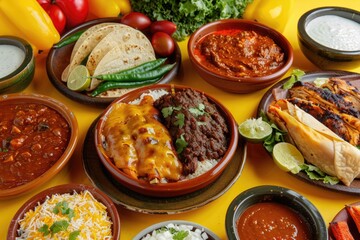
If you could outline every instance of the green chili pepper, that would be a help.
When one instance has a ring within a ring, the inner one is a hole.
[[[161,77],[172,69],[176,63],[172,63],[174,64],[167,64],[150,71],[140,73],[120,74],[105,74],[92,77],[100,80],[107,81],[129,82],[135,82],[144,81],[150,79],[158,78]]]
[[[157,68],[161,66],[167,59],[168,58],[160,58],[150,61],[144,63],[129,69],[123,70],[112,74],[126,75],[127,74],[137,73],[141,73],[156,69]]]
[[[121,88],[133,88],[142,86],[150,84],[155,83],[161,79],[161,76],[160,78],[156,78],[143,81],[133,82],[127,82],[109,81],[103,82],[89,95],[93,97],[94,97],[104,92],[112,89]]]
[[[54,44],[54,48],[60,48],[64,46],[68,45],[78,40],[79,38],[85,30],[81,30],[65,38],[58,42],[59,43]]]

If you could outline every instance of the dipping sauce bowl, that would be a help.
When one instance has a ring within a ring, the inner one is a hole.
[[[300,47],[305,56],[315,65],[322,69],[341,69],[358,66],[360,63],[360,12],[355,10],[341,7],[322,7],[320,8],[312,9],[301,16],[298,22],[298,38]]]
[[[0,36],[0,93],[10,93],[19,92],[26,88],[29,85],[33,78],[35,70],[35,64],[33,50],[30,44],[25,40],[17,37],[11,36]]]

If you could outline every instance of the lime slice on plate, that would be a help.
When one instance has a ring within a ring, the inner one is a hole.
[[[263,121],[261,117],[257,119],[248,119],[239,125],[238,130],[241,135],[247,140],[251,142],[258,143],[264,141],[272,132],[272,128],[268,122]]]
[[[79,92],[84,90],[88,88],[91,82],[91,80],[89,72],[85,65],[76,65],[70,73],[67,82],[67,86],[70,90]]]
[[[285,142],[280,142],[275,145],[272,153],[273,159],[277,166],[281,169],[287,172],[291,171],[289,172],[296,174],[300,172],[301,170],[300,165],[304,163],[304,158],[300,151],[293,145],[289,143]]]

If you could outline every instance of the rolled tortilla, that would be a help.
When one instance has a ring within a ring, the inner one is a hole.
[[[288,132],[289,139],[299,150],[307,161],[308,162],[316,166],[327,174],[338,177],[345,185],[349,186],[354,179],[360,174],[360,150],[355,147],[338,136],[328,128],[312,116],[283,98],[274,104],[269,106],[268,115],[281,129]]]

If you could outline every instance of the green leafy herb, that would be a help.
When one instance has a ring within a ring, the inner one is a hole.
[[[189,232],[182,230],[183,231],[179,231],[174,234],[173,237],[174,240],[184,240],[189,234]]]
[[[50,228],[51,233],[53,234],[57,233],[61,231],[66,231],[69,225],[69,222],[65,220],[62,220],[54,222]]]
[[[175,118],[177,119],[174,123],[174,125],[180,127],[178,128],[182,128],[184,125],[185,117],[183,113],[178,113]]]
[[[284,83],[283,86],[284,89],[289,89],[293,87],[291,86],[293,86],[295,82],[300,81],[302,77],[305,73],[305,72],[299,69],[294,69],[292,72],[292,73],[289,80]]]
[[[197,108],[189,108],[189,112],[195,116],[196,117],[201,116],[206,114],[205,107],[205,105],[201,103],[200,103]]]
[[[183,134],[179,137],[181,138],[176,139],[175,143],[176,147],[176,150],[179,155],[184,149],[185,149],[188,144],[184,138],[184,134]]]
[[[211,1],[207,0],[184,0],[180,1],[176,0],[160,0],[156,1],[148,0],[131,0],[131,6],[133,11],[141,12],[147,15],[152,21],[165,19],[171,21],[177,25],[177,29],[173,36],[178,41],[183,40],[202,25],[206,23],[221,19],[236,18],[241,18],[247,5],[254,0],[229,0],[225,1],[221,0],[215,0]]]
[[[336,177],[330,176],[325,173],[315,166],[307,164],[303,164],[299,167],[306,173],[310,179],[315,180],[320,180],[324,182],[322,183],[327,183],[333,185],[339,183],[339,179]]]
[[[259,114],[262,118],[262,120],[268,123],[269,123],[273,130],[271,135],[267,138],[265,140],[263,143],[263,145],[267,151],[271,153],[276,143],[280,142],[284,142],[284,139],[287,133],[288,132],[283,131],[276,126],[276,124],[275,124],[269,120],[265,113],[263,111]]]
[[[171,106],[167,107],[164,107],[161,111],[164,118],[168,118],[166,117],[171,116],[174,110],[178,111],[181,110],[182,107],[180,106],[177,107]]]
[[[57,214],[61,213],[61,214],[65,216],[66,214],[71,221],[71,218],[75,215],[73,210],[68,207],[68,203],[66,201],[62,201],[62,202],[57,203],[53,210],[54,213]]]
[[[79,235],[80,234],[80,230],[78,230],[71,232],[69,235],[69,240],[76,240],[76,239]]]
[[[49,226],[46,224],[45,224],[37,230],[42,233],[43,233],[44,236],[46,236],[50,234]]]

